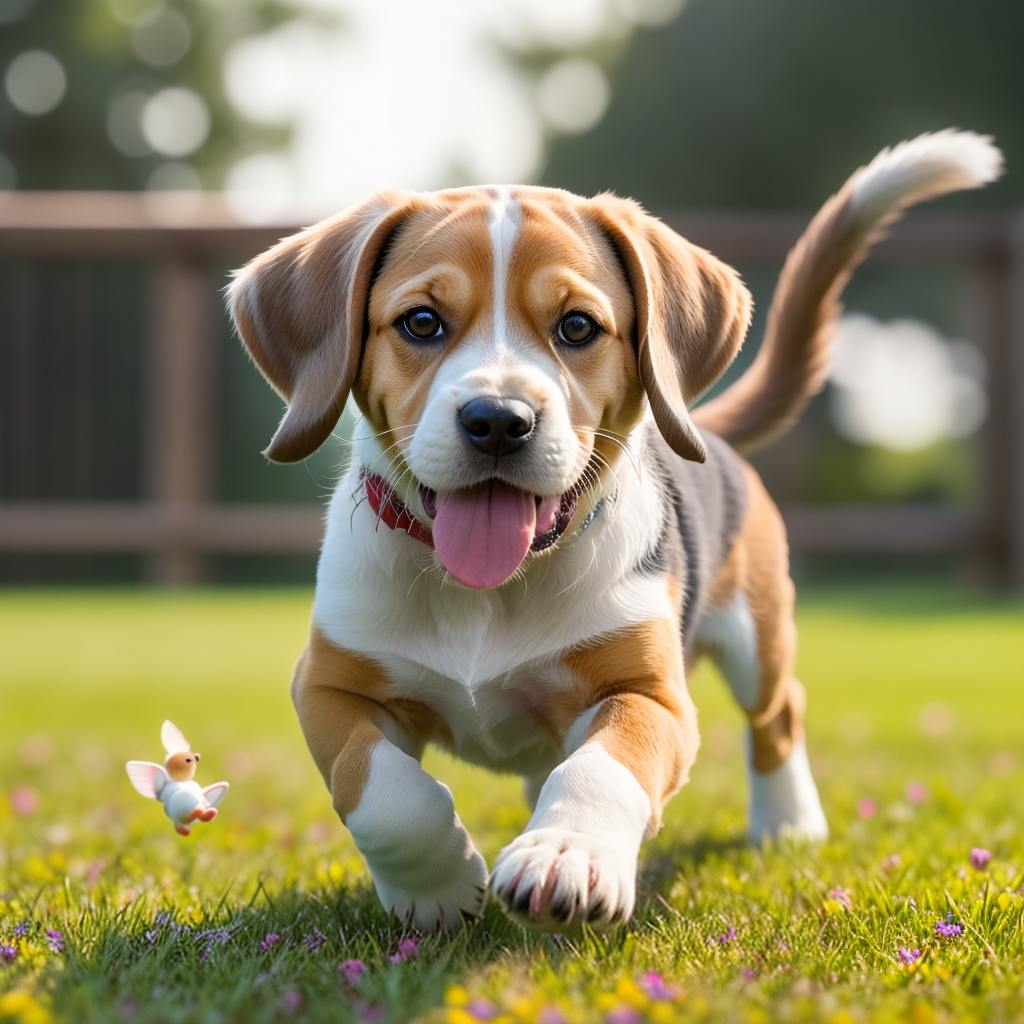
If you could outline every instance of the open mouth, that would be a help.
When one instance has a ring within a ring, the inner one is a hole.
[[[567,528],[577,507],[579,491],[577,486],[555,497],[539,497],[495,478],[471,487],[440,494],[421,485],[419,491],[424,509],[433,520],[432,531],[436,553],[443,566],[460,583],[474,589],[490,589],[503,583],[512,576],[530,551],[541,551],[554,544]]]

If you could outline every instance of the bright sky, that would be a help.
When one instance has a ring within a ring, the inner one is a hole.
[[[388,184],[422,190],[470,183],[528,181],[539,169],[546,138],[554,131],[586,130],[601,117],[609,99],[608,81],[599,65],[571,52],[598,39],[626,39],[637,23],[653,24],[675,16],[682,0],[317,0],[318,5],[343,17],[345,27],[333,32],[306,22],[288,24],[263,37],[239,45],[229,56],[225,73],[230,98],[247,117],[268,123],[293,120],[296,140],[289,155],[256,154],[237,165],[227,180],[239,212],[253,219],[272,217],[286,208],[319,216],[343,207]],[[534,80],[522,73],[501,51],[502,45],[528,49],[544,48],[565,54]]]

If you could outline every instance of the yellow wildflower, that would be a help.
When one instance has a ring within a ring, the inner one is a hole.
[[[619,1000],[638,1010],[646,1009],[650,1001],[645,992],[629,977],[621,977],[616,985],[615,993]]]
[[[647,1019],[653,1024],[670,1024],[675,1018],[675,1009],[671,1003],[663,1000],[654,1002],[646,1012]]]
[[[26,988],[12,990],[0,997],[0,1019],[8,1019],[16,1021],[20,1024],[49,1024],[51,1017],[49,1010]]]
[[[918,1001],[913,1004],[908,1012],[906,1019],[908,1024],[933,1024],[936,1020],[935,1012],[928,1003],[922,1001]]]
[[[447,989],[444,995],[444,1001],[446,1005],[456,1007],[464,1007],[469,1003],[470,999],[468,991],[463,987],[459,985],[451,985]]]

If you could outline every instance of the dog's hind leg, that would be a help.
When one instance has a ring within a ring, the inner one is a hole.
[[[806,693],[794,674],[797,636],[793,616],[794,589],[788,574],[788,552],[782,519],[754,471],[747,469],[748,507],[742,529],[716,583],[709,609],[701,619],[697,637],[697,648],[710,654],[748,718],[747,761],[750,789],[749,837],[755,841],[783,832],[810,839],[825,839],[828,828],[808,762],[804,730]]]

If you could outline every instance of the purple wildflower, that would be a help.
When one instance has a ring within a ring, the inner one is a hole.
[[[726,932],[718,936],[715,941],[722,945],[731,943],[736,937],[736,932],[734,927],[730,927]]]
[[[838,887],[831,889],[828,893],[828,898],[839,904],[847,911],[853,911],[853,902],[851,896],[843,889]]]
[[[468,1013],[478,1020],[484,1022],[488,1022],[492,1020],[496,1017],[498,1012],[495,1006],[488,1000],[482,998],[478,998],[471,1001],[465,1008]]]
[[[303,1002],[303,998],[301,993],[294,989],[289,989],[284,992],[281,997],[280,1002],[281,1009],[286,1013],[294,1013],[301,1009]]]
[[[400,941],[397,952],[388,958],[391,963],[400,963],[415,959],[419,953],[418,941],[414,938],[407,938]]]
[[[384,1005],[367,1003],[360,1000],[356,1000],[353,1005],[357,1013],[357,1018],[360,1024],[379,1024],[385,1013]]]
[[[949,938],[961,935],[964,930],[954,917],[953,913],[949,912],[944,920],[937,921],[935,925],[935,932],[937,936],[944,938]]]
[[[155,944],[159,936],[159,930],[149,930],[144,933],[144,937],[147,943],[151,945]]]
[[[614,1008],[607,1013],[606,1018],[607,1024],[641,1024],[642,1019],[637,1011],[633,1008],[627,1005],[621,1005]]]
[[[218,945],[224,945],[231,940],[231,933],[225,928],[214,928],[196,934],[195,942],[206,942],[205,946],[198,955],[201,962],[207,960]],[[270,942],[265,947],[262,942],[260,947],[266,951],[275,943]],[[268,942],[272,938],[269,934],[264,942]],[[277,937],[273,936],[275,942]]]
[[[744,970],[743,975],[744,979],[748,981],[754,981],[757,977],[757,973],[753,968],[748,968]]]
[[[304,937],[303,942],[307,950],[311,952],[315,952],[327,941],[326,937],[317,927],[311,932]]]
[[[0,963],[7,965],[13,962],[17,957],[19,952],[17,947],[13,945],[4,945],[0,944]]]
[[[52,952],[57,953],[62,951],[64,942],[63,936],[61,932],[49,928],[46,932],[46,936],[49,947]]]
[[[970,857],[970,863],[975,869],[980,871],[986,868],[992,857],[991,852],[986,849],[976,847],[971,850]]]
[[[908,966],[917,962],[921,957],[921,950],[917,948],[909,948],[905,946],[901,946],[898,951],[898,955],[901,963]]]
[[[338,968],[345,978],[348,983],[353,985],[357,983],[363,974],[367,971],[367,967],[361,960],[355,959],[351,959],[339,963]]]
[[[653,1000],[672,1000],[677,994],[677,990],[666,982],[658,972],[650,971],[645,974],[641,980],[641,986],[647,996]]]
[[[15,936],[20,937],[25,937],[28,933],[30,929],[29,923],[26,921],[21,922],[15,927],[14,932]]]
[[[155,918],[155,924],[161,927],[169,925],[173,922],[173,917],[168,911],[160,911]]]
[[[538,1024],[568,1024],[565,1014],[557,1007],[548,1005],[541,1008],[538,1014]]]
[[[276,933],[267,933],[266,937],[259,943],[259,948],[264,952],[269,952],[280,940],[280,936]]]

